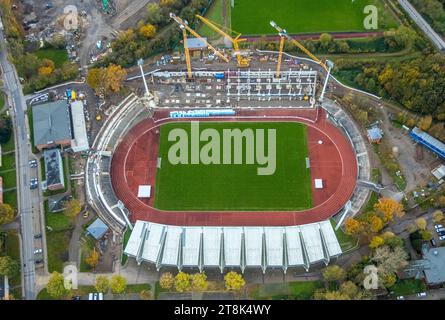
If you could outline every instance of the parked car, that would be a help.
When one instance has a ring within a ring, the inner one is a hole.
[[[89,217],[89,212],[87,211],[86,210],[83,214],[83,218],[85,218],[85,219]]]
[[[435,229],[443,228],[444,227],[440,224],[437,224],[433,227],[435,227]]]
[[[37,239],[42,238],[42,234],[38,234],[34,235],[34,238]]]
[[[419,297],[426,297],[427,295],[427,293],[425,292],[420,292],[419,294],[418,292],[416,296]]]
[[[432,246],[435,246],[433,247],[437,246],[437,244],[435,240],[436,239],[431,239],[430,241]]]
[[[440,241],[444,241],[445,239],[445,234],[444,236],[440,236],[439,239]]]
[[[396,299],[399,300],[405,300],[404,296],[397,296]]]
[[[437,227],[436,232],[441,232],[445,231],[445,228],[438,228]]]
[[[36,261],[35,259],[35,264],[39,264],[43,263],[43,259],[37,259]]]
[[[31,160],[30,159],[29,164],[31,168],[36,168],[37,166],[37,162],[34,158],[33,160]]]
[[[38,248],[34,250],[34,254],[39,254],[43,252],[43,249],[42,248]]]
[[[440,236],[444,236],[445,235],[445,231],[441,231],[436,233]]]

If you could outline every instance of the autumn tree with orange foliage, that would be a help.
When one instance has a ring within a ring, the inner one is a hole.
[[[96,250],[95,248],[94,248],[90,255],[85,259],[85,262],[94,269],[97,265],[99,261],[99,254]]]
[[[348,218],[345,222],[345,233],[349,235],[357,235],[359,232],[361,228],[361,223],[357,220],[353,218]]]
[[[400,218],[404,216],[403,205],[393,199],[389,198],[382,198],[374,205],[374,209],[379,212],[383,214],[383,220],[385,223],[394,221],[394,216],[396,216]]]
[[[368,219],[371,231],[376,233],[382,230],[384,226],[383,220],[378,216],[376,215],[371,215]]]

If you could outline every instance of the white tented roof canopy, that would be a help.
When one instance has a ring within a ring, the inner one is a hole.
[[[328,263],[331,258],[339,256],[342,252],[331,223],[327,221],[299,226],[283,227],[188,227],[170,226],[141,221],[137,221],[124,251],[128,256],[135,257],[138,262],[146,261],[155,264],[158,269],[164,266],[177,266],[179,270],[184,267],[197,268],[201,270],[205,268],[218,268],[222,271],[226,268],[239,267],[243,272],[246,267],[253,268],[260,268],[265,272],[267,268],[281,268],[285,271],[290,267],[304,267],[307,271],[311,264],[321,262]]]

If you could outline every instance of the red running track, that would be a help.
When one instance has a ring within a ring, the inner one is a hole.
[[[340,211],[352,195],[356,185],[357,169],[356,157],[351,145],[340,130],[327,121],[325,113],[321,111],[318,122],[314,123],[310,119],[315,119],[315,112],[308,110],[288,109],[238,110],[237,117],[229,118],[221,118],[199,119],[199,121],[278,121],[285,122],[294,121],[308,124],[308,143],[311,168],[313,208],[304,211],[268,212],[235,212],[231,211],[217,212],[199,211],[195,212],[181,211],[163,211],[152,207],[156,191],[152,187],[152,199],[138,199],[137,194],[139,185],[150,185],[155,186],[157,155],[159,140],[159,126],[168,122],[177,121],[190,121],[190,119],[168,119],[168,110],[156,112],[153,118],[143,120],[130,130],[117,147],[113,155],[110,174],[114,191],[117,197],[123,202],[130,213],[130,221],[141,220],[170,225],[191,226],[286,226],[306,224],[325,220]],[[324,189],[315,189],[314,182],[316,178],[323,179]]]

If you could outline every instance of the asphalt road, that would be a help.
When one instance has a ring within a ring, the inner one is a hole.
[[[28,184],[30,177],[30,171],[28,163],[29,159],[29,141],[27,135],[25,123],[25,117],[26,105],[22,90],[15,68],[7,59],[7,50],[3,30],[0,30],[0,43],[1,47],[0,54],[0,63],[2,68],[6,91],[12,100],[14,129],[16,141],[16,157],[17,179],[18,213],[21,221],[22,253],[22,269],[24,293],[25,299],[31,300],[35,299],[35,276],[34,253],[34,239],[33,224],[32,195]]]

